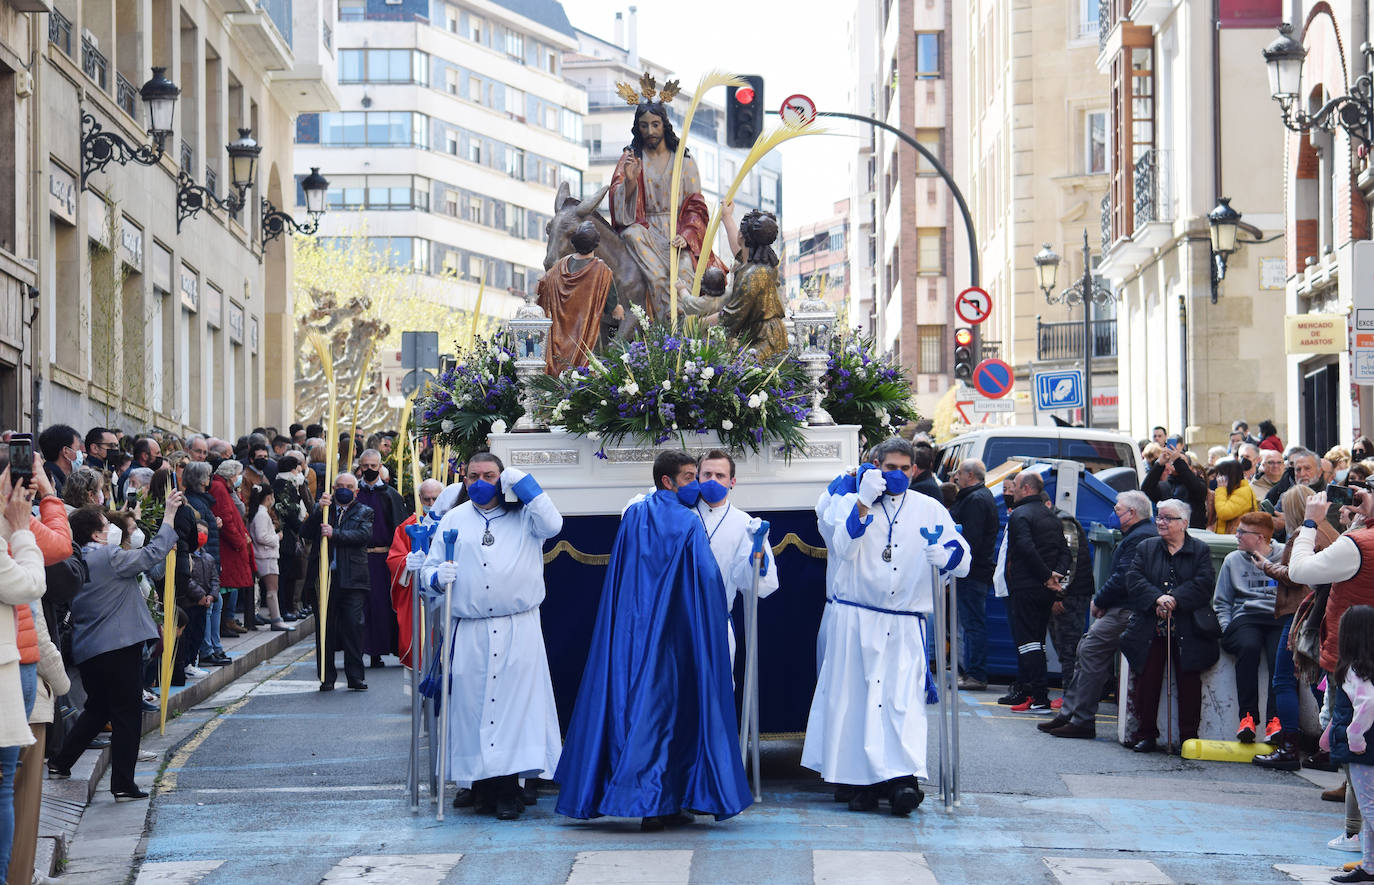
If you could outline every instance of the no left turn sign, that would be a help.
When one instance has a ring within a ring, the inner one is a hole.
[[[978,287],[971,287],[961,291],[956,300],[956,312],[960,319],[971,325],[979,324],[986,320],[990,314],[992,305],[992,299],[986,291]]]

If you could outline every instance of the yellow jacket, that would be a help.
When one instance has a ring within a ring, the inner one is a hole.
[[[1259,509],[1258,501],[1248,481],[1242,479],[1237,489],[1229,489],[1223,486],[1217,486],[1214,496],[1214,509],[1216,516],[1216,526],[1214,531],[1219,534],[1227,534],[1233,532],[1240,517],[1245,514]]]

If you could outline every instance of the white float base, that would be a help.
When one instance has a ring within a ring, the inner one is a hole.
[[[490,449],[506,464],[533,474],[564,516],[595,515],[619,515],[632,496],[652,491],[652,462],[659,452],[683,448],[677,436],[659,446],[642,446],[627,441],[617,446],[605,445],[603,459],[603,440],[593,440],[555,428],[546,432],[490,434]],[[730,500],[746,511],[813,510],[821,490],[841,471],[857,467],[860,455],[857,427],[849,424],[804,428],[808,453],[784,458],[775,444],[758,452],[735,452],[737,485]],[[721,446],[717,434],[685,433],[686,451],[697,456]]]

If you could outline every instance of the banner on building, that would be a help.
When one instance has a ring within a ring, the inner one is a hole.
[[[1218,12],[1218,28],[1265,28],[1276,27],[1283,21],[1281,0],[1220,0]]]
[[[1320,354],[1343,353],[1347,350],[1346,316],[1342,314],[1302,314],[1285,316],[1285,348],[1287,354]]]

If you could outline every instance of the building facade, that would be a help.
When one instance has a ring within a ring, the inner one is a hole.
[[[545,235],[560,184],[567,184],[572,195],[581,196],[587,160],[581,131],[587,102],[585,90],[564,78],[562,55],[577,44],[560,3],[475,0],[341,0],[338,28],[340,112],[300,116],[296,129],[298,174],[319,166],[329,177],[329,214],[322,219],[321,236],[364,236],[396,265],[415,270],[417,282],[429,295],[451,306],[474,309],[483,283],[482,313],[502,317],[510,315],[543,274]]]
[[[966,156],[959,158],[960,182],[967,181],[969,204],[977,223],[983,285],[994,303],[990,317],[979,327],[985,342],[1001,342],[999,356],[1015,367],[1015,414],[978,416],[983,422],[1052,423],[1052,414],[1069,421],[1081,420],[1081,413],[1036,411],[1030,380],[1036,371],[1084,367],[1082,307],[1048,303],[1038,286],[1034,257],[1045,243],[1062,257],[1056,289],[1064,289],[1082,279],[1082,236],[1086,228],[1094,256],[1100,248],[1099,208],[1108,188],[1110,149],[1110,80],[1095,67],[1100,44],[1097,0],[1041,0],[1023,5],[1001,0],[974,0],[965,51],[970,62],[960,101],[970,109]],[[1092,425],[1112,428],[1116,423],[1116,321],[1113,303],[1094,307]]]
[[[615,12],[612,40],[578,29],[578,49],[564,57],[565,76],[586,89],[589,111],[583,134],[589,153],[586,193],[591,194],[609,183],[622,152],[631,141],[635,108],[627,104],[616,92],[616,82],[636,84],[646,71],[661,84],[681,76],[639,55],[636,7],[629,7],[626,12]],[[723,90],[703,99],[696,109],[687,141],[702,178],[702,194],[709,209],[714,210],[739,173],[749,150],[727,147]],[[754,208],[773,213],[781,219],[781,159],[775,151],[764,157],[743,181],[735,199],[737,219]],[[692,82],[681,82],[682,90],[667,107],[676,131],[681,137],[683,120],[693,95]],[[729,247],[722,227],[715,246],[716,254],[729,266]],[[602,203],[602,213],[609,216],[609,200]]]
[[[37,57],[32,81],[29,150],[34,194],[47,195],[26,208],[37,265],[34,423],[206,432],[231,437],[261,423],[286,427],[292,408],[294,333],[288,283],[291,275],[290,238],[263,244],[261,201],[289,210],[294,203],[292,134],[296,113],[335,106],[332,4],[281,0],[250,2],[56,0],[43,30],[34,29]],[[152,165],[112,163],[98,172],[83,155],[83,139],[98,128],[135,146],[149,144],[147,110],[137,95],[152,66],[164,67],[180,90],[170,137]],[[261,147],[254,180],[237,215],[216,207],[185,218],[179,211],[180,175],[224,199],[234,191],[226,146],[245,128]]]
[[[1259,66],[1261,49],[1273,38],[1272,22],[1250,14],[1263,3],[1224,3],[1214,4],[1103,0],[1098,68],[1111,79],[1110,189],[1102,208],[1103,257],[1098,271],[1118,290],[1119,425],[1137,438],[1147,438],[1153,425],[1164,425],[1194,446],[1226,443],[1233,420],[1245,418],[1253,430],[1261,419],[1274,418],[1285,440],[1289,411],[1284,362],[1282,261],[1284,189],[1278,178],[1253,173],[1283,165],[1284,136],[1271,122],[1276,113]],[[1250,228],[1238,250],[1229,259],[1224,279],[1216,283],[1208,216],[1221,197],[1229,197]]]
[[[951,384],[955,295],[970,283],[967,245],[962,220],[956,225],[956,204],[946,184],[916,150],[884,131],[876,131],[856,160],[856,187],[872,187],[857,191],[858,218],[866,218],[866,195],[872,192],[874,284],[871,291],[870,326],[880,347],[896,354],[912,377],[918,411],[929,416]],[[874,42],[874,116],[914,137],[951,170],[954,158],[965,152],[966,108],[956,101],[955,86],[965,76],[964,35],[966,12],[950,0],[860,0],[854,33],[862,36],[864,22],[872,20],[868,39]],[[871,158],[872,176],[866,175]]]
[[[851,275],[851,225],[850,198],[834,203],[834,213],[831,218],[784,231],[781,269],[785,302],[789,310],[794,310],[804,298],[821,297],[841,318],[841,324],[849,328],[854,325],[848,314],[851,301],[850,285]]]

